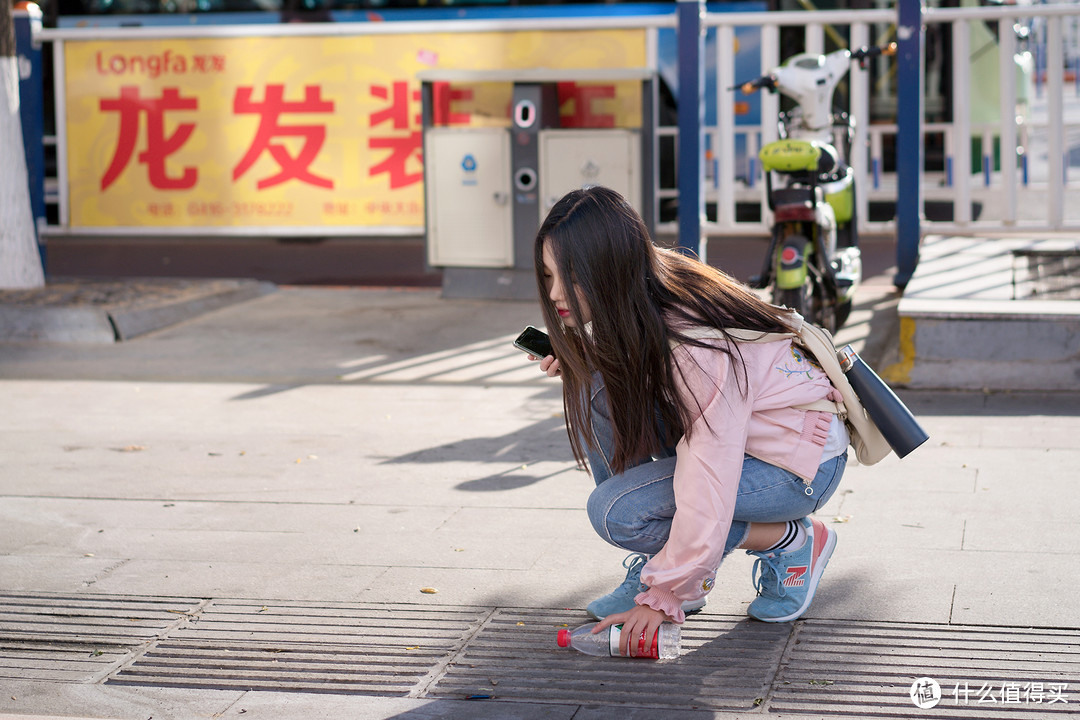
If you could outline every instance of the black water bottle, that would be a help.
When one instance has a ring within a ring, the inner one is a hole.
[[[847,344],[838,354],[842,370],[868,414],[895,453],[902,458],[924,443],[929,437],[910,411],[888,386],[858,355],[851,346]]]

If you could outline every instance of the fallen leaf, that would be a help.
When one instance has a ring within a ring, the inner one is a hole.
[[[139,445],[129,445],[123,447],[117,448],[113,448],[114,451],[119,452],[125,452],[125,453],[142,451],[146,449],[145,446]]]
[[[832,520],[833,523],[846,523],[850,521],[852,517],[849,513],[844,515],[839,515],[835,516]]]
[[[436,588],[432,587],[424,587],[420,589],[420,593],[429,594],[435,594],[439,592]]]
[[[405,648],[408,650],[416,650],[420,648],[420,646],[410,646]]]
[[[518,626],[525,626],[525,623],[520,621],[515,624]]]

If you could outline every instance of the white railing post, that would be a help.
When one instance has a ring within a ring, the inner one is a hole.
[[[1001,189],[1004,201],[1004,216],[1001,221],[1007,225],[1015,225],[1017,218],[1017,137],[1016,116],[1017,84],[1016,80],[1017,68],[1015,61],[1016,37],[1013,27],[1013,18],[1002,17],[998,22],[999,36],[1000,124],[1000,137],[999,148]]]
[[[717,168],[715,181],[717,189],[717,223],[724,229],[733,228],[735,223],[735,147],[735,95],[738,90],[732,90],[736,82],[734,57],[735,51],[735,28],[729,24],[717,27],[716,58],[717,131],[712,153],[717,160]]]
[[[1064,222],[1064,190],[1065,180],[1064,153],[1065,149],[1063,109],[1064,83],[1063,45],[1062,38],[1062,18],[1058,17],[1047,18],[1048,37],[1047,42],[1047,77],[1048,123],[1047,204],[1048,222],[1054,229],[1060,229]]]
[[[762,147],[779,138],[778,124],[779,98],[777,94],[761,91],[759,95],[761,112],[761,139]],[[779,64],[779,27],[775,25],[768,25],[761,28],[761,74],[767,73]],[[771,212],[768,207],[766,183],[762,182],[761,187],[760,213],[761,221],[765,227],[771,227],[772,223]],[[768,171],[762,168],[763,176]]]
[[[811,22],[806,25],[804,34],[805,52],[813,54],[824,54],[824,28],[822,24],[817,22]]]
[[[871,171],[872,169],[871,187],[876,190],[881,186],[881,174],[883,170],[883,134],[880,130],[871,134],[870,143]]]
[[[954,221],[961,226],[970,224],[972,218],[971,203],[971,124],[968,97],[970,90],[970,62],[953,62],[952,92],[953,126],[952,144],[953,148],[952,174],[954,195],[953,208]],[[952,22],[953,57],[965,59],[970,57],[970,30],[968,20],[960,20]]]
[[[850,157],[846,159],[853,169],[855,188],[855,210],[856,230],[862,231],[869,219],[869,195],[866,191],[869,185],[868,136],[868,126],[870,118],[870,99],[868,71],[859,64],[853,64],[851,71],[851,88],[849,114],[854,120],[855,127],[851,148]],[[857,49],[869,44],[869,25],[861,22],[852,24],[850,30],[850,42],[852,48]]]
[[[763,145],[776,140],[779,136],[777,125],[777,118],[779,111],[779,95],[762,90],[759,94],[761,105],[762,137]],[[779,38],[779,27],[775,25],[769,25],[761,28],[761,74],[769,73],[780,61]]]

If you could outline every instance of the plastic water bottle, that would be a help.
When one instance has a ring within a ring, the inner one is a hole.
[[[571,647],[585,654],[596,656],[622,656],[620,652],[620,638],[622,625],[610,626],[601,632],[593,635],[592,630],[598,623],[591,623],[572,629],[560,629],[557,636],[558,647]],[[649,659],[673,659],[679,656],[681,644],[681,632],[679,626],[671,623],[662,623],[653,637],[650,643],[646,643],[646,653],[632,656]]]

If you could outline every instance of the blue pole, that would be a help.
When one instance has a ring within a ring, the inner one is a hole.
[[[678,42],[678,182],[679,201],[678,224],[678,249],[687,254],[697,255],[702,261],[706,260],[705,244],[701,235],[705,211],[704,192],[703,139],[704,117],[704,36],[702,18],[705,11],[704,0],[677,0]]]
[[[13,19],[17,60],[19,71],[20,117],[28,176],[32,214],[35,221],[35,233],[38,225],[45,218],[44,180],[45,170],[44,141],[43,80],[41,43],[34,38],[35,30],[40,32],[42,24],[42,14],[37,5],[29,4],[26,8],[13,10]],[[43,267],[45,263],[45,247],[38,236],[39,250]]]
[[[924,157],[922,131],[923,98],[921,76],[924,41],[922,22],[922,9],[920,0],[898,0],[897,54],[898,66],[898,95],[896,160],[898,184],[897,211],[897,271],[893,283],[900,288],[906,287],[918,265],[922,207],[920,181]]]

